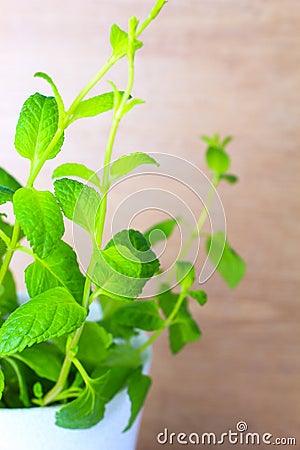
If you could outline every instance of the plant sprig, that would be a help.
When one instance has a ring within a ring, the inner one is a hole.
[[[170,348],[173,353],[179,352],[187,343],[197,341],[202,334],[189,310],[189,301],[195,301],[203,307],[207,299],[203,291],[193,289],[195,270],[192,264],[184,260],[189,249],[203,227],[217,187],[221,179],[233,183],[238,179],[229,173],[230,159],[225,149],[231,138],[221,141],[218,135],[203,140],[208,144],[206,156],[208,166],[212,171],[212,187],[196,227],[182,251],[176,266],[176,276],[179,293],[166,286],[162,293],[147,301],[139,299],[145,285],[162,268],[151,246],[154,230],[159,230],[170,238],[175,228],[176,220],[169,220],[155,225],[143,234],[136,230],[124,230],[117,233],[105,246],[103,242],[109,192],[111,184],[142,164],[158,165],[154,158],[142,152],[125,155],[111,163],[115,141],[120,123],[126,114],[144,101],[132,97],[135,74],[135,54],[143,45],[139,38],[158,15],[167,0],[157,0],[148,17],[141,24],[135,16],[129,19],[127,32],[113,24],[110,35],[111,55],[101,68],[82,89],[67,110],[58,88],[50,76],[41,72],[34,74],[50,84],[54,96],[49,98],[37,92],[26,100],[21,111],[15,134],[15,147],[20,156],[30,160],[30,171],[24,187],[3,169],[0,169],[0,204],[12,201],[16,223],[12,226],[0,217],[0,322],[0,407],[43,406],[58,402],[66,403],[56,415],[56,424],[68,428],[88,428],[99,422],[104,416],[106,404],[123,388],[127,388],[132,407],[127,429],[131,427],[143,404],[151,383],[151,378],[143,374],[143,362],[147,349],[165,330],[169,330]],[[79,163],[64,163],[53,172],[54,192],[36,190],[35,182],[48,160],[54,158],[62,149],[65,131],[74,121],[99,115],[107,111],[112,111],[112,120],[105,151],[102,179],[91,169]],[[207,251],[215,265],[219,263],[220,247],[224,246],[224,253],[218,268],[229,287],[235,287],[244,275],[245,267],[243,261],[230,247],[225,236],[220,232],[207,236]],[[65,218],[72,221],[88,232],[93,247],[87,272],[83,275],[79,267],[75,251],[63,239]],[[30,301],[18,306],[15,284],[9,266],[15,251],[26,252],[34,261],[25,269],[25,280]],[[125,57],[128,65],[127,85],[121,91],[111,81],[112,91],[86,98],[90,92],[118,61]],[[92,301],[99,301],[102,312],[102,319],[97,323],[86,320]],[[142,344],[136,346],[133,339],[139,329],[154,333]],[[29,248],[20,242],[25,237],[29,244]],[[156,234],[152,245],[161,238]]]

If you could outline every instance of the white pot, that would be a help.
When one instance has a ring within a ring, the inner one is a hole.
[[[86,430],[70,430],[61,428],[55,425],[55,413],[58,408],[56,407],[13,409],[0,409],[0,446],[1,450],[110,450],[134,450],[136,444],[138,433],[140,416],[136,421],[131,429],[125,433],[122,433],[128,422],[130,415],[130,405],[129,398],[124,390],[111,401],[107,407],[105,418],[98,425]]]
[[[121,432],[126,426],[130,417],[131,405],[127,392],[123,390],[107,405],[104,419],[92,428],[84,430],[72,430],[61,428],[55,425],[55,413],[60,407],[55,406],[42,408],[38,407],[17,409],[4,409],[0,408],[0,450],[36,450],[134,450],[136,445],[141,417],[141,413],[130,430],[124,433]],[[143,373],[149,373],[151,359],[151,355],[149,351],[147,360],[144,365]],[[145,341],[145,334],[141,334],[136,340],[140,345]]]

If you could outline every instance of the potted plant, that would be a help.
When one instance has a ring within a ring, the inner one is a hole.
[[[107,243],[103,242],[108,196],[112,184],[141,165],[159,165],[153,155],[137,152],[112,160],[113,148],[120,121],[134,107],[143,101],[131,96],[134,80],[134,64],[136,52],[142,47],[140,36],[160,12],[167,0],[157,0],[147,19],[140,23],[135,16],[129,20],[127,33],[113,24],[110,36],[112,52],[105,64],[80,92],[67,110],[54,81],[45,73],[36,73],[51,85],[53,92],[51,97],[36,93],[30,96],[23,105],[16,129],[15,147],[20,156],[30,160],[30,171],[24,187],[7,171],[0,169],[0,204],[12,203],[13,209],[13,223],[9,223],[2,212],[0,220],[0,248],[1,256],[0,279],[0,420],[1,445],[6,450],[24,448],[29,450],[56,449],[134,449],[138,417],[151,383],[147,372],[149,365],[149,348],[165,329],[169,329],[170,350],[177,354],[187,343],[197,341],[201,334],[187,307],[190,300],[205,305],[206,292],[192,288],[196,275],[193,264],[185,259],[186,253],[201,233],[207,241],[208,256],[231,288],[244,276],[245,264],[229,245],[222,229],[208,235],[202,231],[219,181],[237,182],[237,178],[229,173],[230,159],[226,151],[230,138],[220,139],[218,135],[203,138],[207,144],[206,161],[212,172],[212,182],[205,206],[196,225],[179,255],[175,266],[149,299],[142,298],[143,289],[150,279],[165,273],[152,247],[164,237],[170,237],[177,223],[175,218],[153,225],[144,234],[134,228],[118,231]],[[112,121],[107,143],[101,180],[96,170],[74,162],[66,163],[56,168],[53,174],[54,192],[36,190],[35,182],[45,164],[62,150],[65,129],[77,120],[107,112],[112,111]],[[92,246],[89,264],[85,271],[80,270],[75,249],[63,241],[65,220],[70,220],[85,231]],[[88,94],[118,61],[126,57],[128,64],[128,79],[124,91],[111,82],[111,91],[87,98]],[[28,301],[20,303],[10,266],[11,261],[21,251],[33,257],[25,272]],[[89,320],[88,313],[93,304],[100,304],[101,316],[95,321]],[[148,338],[140,330],[152,333]],[[125,424],[123,414],[130,413]]]

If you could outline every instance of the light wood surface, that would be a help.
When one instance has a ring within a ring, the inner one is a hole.
[[[160,449],[155,436],[166,427],[172,432],[225,432],[240,420],[246,420],[251,431],[272,433],[275,437],[295,436],[300,446],[300,359],[299,355],[300,327],[299,243],[300,101],[300,2],[296,0],[210,0],[170,0],[161,16],[143,38],[145,46],[138,56],[134,95],[147,100],[146,105],[135,111],[123,122],[116,146],[116,156],[131,151],[160,151],[180,156],[202,165],[204,148],[198,135],[216,132],[235,136],[231,147],[232,171],[241,177],[237,186],[222,186],[221,194],[227,217],[229,239],[247,261],[248,269],[244,282],[232,293],[216,275],[206,284],[210,300],[204,309],[193,309],[203,332],[202,340],[175,357],[169,355],[166,335],[155,344],[152,371],[154,383],[145,408],[138,450]],[[49,92],[43,81],[32,79],[33,73],[38,70],[46,71],[56,80],[68,103],[108,55],[108,32],[113,21],[125,27],[128,16],[144,17],[153,2],[149,0],[87,0],[6,2],[2,0],[0,19],[0,118],[1,163],[25,182],[28,163],[15,155],[13,148],[14,130],[21,104],[28,95],[36,91]],[[48,164],[38,185],[47,188],[52,169],[60,162],[76,160],[91,166],[102,160],[109,119],[105,117],[100,126],[97,120],[76,125],[68,133],[69,141],[55,163]],[[120,84],[127,73],[123,65],[111,77]],[[14,260],[16,269],[20,268],[24,261]],[[179,449],[183,446],[173,444],[170,448]]]

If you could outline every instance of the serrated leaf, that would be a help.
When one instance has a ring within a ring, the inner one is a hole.
[[[143,235],[139,232],[135,230],[123,230],[115,235],[108,243],[103,251],[98,252],[96,256],[97,260],[93,278],[97,286],[114,295],[130,298],[135,298],[141,293],[143,288],[146,283],[157,271],[159,267],[159,263],[154,252],[150,249],[149,244]]]
[[[11,175],[5,170],[4,169],[0,167],[0,185],[3,186],[10,188],[11,190],[15,192],[18,189],[22,187],[20,183]]]
[[[86,386],[82,394],[76,399],[65,406],[56,413],[56,425],[64,428],[75,429],[86,429],[95,425],[103,418],[105,410],[105,394],[102,392],[107,380],[108,374],[107,372],[99,378],[94,379],[90,379],[90,382]]]
[[[113,238],[109,241],[105,248],[106,249],[114,245],[122,245],[128,248],[134,256],[142,265],[141,276],[149,279],[158,271],[160,263],[156,257],[155,253],[151,250],[150,246],[147,240],[142,233],[136,230],[132,229],[125,229],[115,234]]]
[[[73,331],[81,326],[86,316],[86,310],[78,304],[72,296],[63,288],[58,287],[45,292],[40,295],[35,297],[15,310],[4,323],[0,329],[0,357],[6,356],[22,351],[25,347],[29,347],[36,343],[43,342]]]
[[[153,158],[146,154],[141,152],[138,152],[127,155],[125,155],[113,162],[110,168],[110,175],[113,181],[125,175],[133,170],[139,166],[147,164],[152,164],[158,166],[160,165]]]
[[[28,239],[35,253],[41,258],[46,258],[52,252],[64,233],[64,227],[62,215],[59,207],[53,194],[48,191],[38,191],[33,188],[22,188],[15,192],[13,199],[14,210],[17,220]]]
[[[0,368],[0,401],[2,397],[2,396],[5,386],[5,379],[3,371]]]
[[[176,277],[177,281],[184,289],[188,289],[191,287],[195,280],[195,270],[193,264],[189,262],[185,261],[177,261],[176,264]]]
[[[43,72],[38,72],[34,74],[34,77],[38,77],[42,78],[48,82],[52,88],[57,104],[59,112],[60,120],[63,120],[65,115],[65,109],[63,101],[61,96],[56,85],[52,79],[49,75]]]
[[[110,37],[110,41],[112,48],[112,52],[113,56],[117,59],[121,58],[127,54],[129,41],[128,34],[119,27],[118,25],[114,24],[111,28]],[[143,45],[141,41],[135,40],[134,45],[134,51],[139,49]]]
[[[189,290],[188,293],[189,296],[196,300],[199,304],[201,306],[205,305],[207,301],[207,295],[204,291],[200,290]]]
[[[79,119],[83,118],[96,116],[100,114],[108,111],[113,109],[114,105],[114,92],[108,92],[103,94],[96,96],[80,102],[79,104],[73,113],[70,121],[72,122]],[[124,94],[121,91],[120,94]]]
[[[36,92],[26,100],[22,108],[16,129],[15,142],[16,149],[20,155],[31,160],[34,165],[43,158],[46,150],[53,138],[58,128],[58,109],[56,101],[54,97],[47,97]],[[63,135],[47,157],[47,159],[53,159],[59,152],[63,143]]]
[[[242,258],[231,248],[223,232],[219,231],[207,239],[207,250],[209,257],[214,265],[216,266],[218,271],[230,288],[235,288],[245,275],[246,265]]]
[[[140,294],[145,283],[144,280],[140,280],[142,267],[140,263],[128,249],[127,247],[120,245],[116,245],[104,250],[96,252],[95,259],[97,262],[94,270],[92,279],[97,286],[110,294],[123,297],[134,298]]]
[[[96,187],[100,187],[100,180],[96,173],[90,169],[88,169],[85,165],[76,163],[65,163],[56,168],[53,173],[52,178],[59,178],[71,176],[80,178],[86,181],[93,183]]]
[[[160,316],[158,307],[155,301],[143,301],[139,300],[129,305],[121,307],[117,310],[112,317],[112,321],[116,322],[122,325],[131,327],[147,331],[153,331],[159,329],[164,325],[164,321]]]
[[[62,178],[54,182],[55,191],[55,195],[66,217],[88,231],[92,236],[95,229],[97,213],[99,208],[101,199],[98,193],[92,188],[72,179]]]
[[[40,294],[49,289],[60,286],[66,288],[78,302],[80,302],[83,294],[85,279],[79,268],[77,260],[76,254],[73,250],[67,243],[60,241],[50,255],[43,259],[37,258],[34,263],[28,266],[25,271],[25,279],[27,290],[30,296],[33,297]]]
[[[210,169],[218,174],[222,174],[228,170],[230,166],[230,159],[226,152],[221,148],[212,146],[210,147],[209,147],[206,153],[206,160],[207,164]]]
[[[36,373],[39,376],[48,380],[55,382],[57,381],[61,368],[63,360],[63,355],[58,351],[54,345],[46,342],[44,342],[25,349],[21,353],[17,353],[13,355],[14,358],[20,360]]]
[[[158,223],[149,228],[144,234],[145,238],[151,243],[151,246],[154,246],[156,243],[168,238],[171,236],[179,220],[178,218],[173,218],[175,219],[169,219]]]
[[[198,327],[197,323],[193,320],[188,309],[186,298],[182,303],[178,312],[169,328],[169,342],[171,351],[175,354],[179,352],[186,344],[198,341],[201,336],[201,332]],[[171,314],[178,299],[179,295],[175,294],[170,291],[164,293],[159,295],[159,305],[167,318]]]
[[[142,374],[141,370],[139,369],[129,377],[128,382],[128,393],[131,403],[131,415],[128,424],[124,430],[124,432],[130,429],[138,415],[144,403],[146,397],[151,385],[151,379],[149,376]]]
[[[4,316],[13,312],[18,306],[16,289],[15,282],[12,273],[8,270],[0,287],[0,315]],[[1,262],[0,266],[3,264]]]
[[[232,174],[221,174],[220,177],[221,180],[224,180],[230,183],[230,184],[234,184],[239,181],[238,177]]]

